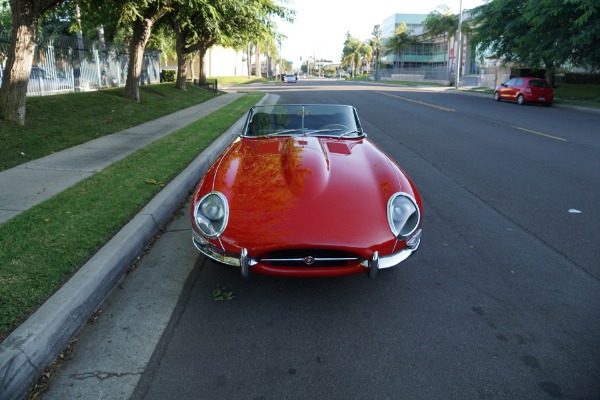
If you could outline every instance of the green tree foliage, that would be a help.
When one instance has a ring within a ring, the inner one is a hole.
[[[374,62],[376,71],[379,67],[382,51],[382,39],[381,41],[382,34],[381,25],[375,25],[372,32],[372,37],[369,41],[370,46],[372,47],[373,51]]]
[[[126,6],[124,1],[119,2],[92,0],[77,0],[77,4],[80,8],[81,16],[80,26],[76,26],[71,30],[79,29],[83,32],[83,36],[87,38],[93,38],[98,36],[98,28],[101,26],[104,32],[104,41],[119,44],[126,44],[131,36],[131,14],[124,14],[122,9]],[[73,19],[74,24],[78,23]],[[71,16],[75,15],[74,11]]]
[[[588,69],[591,71],[600,71],[600,5],[598,0],[567,0],[567,5],[566,9],[562,7],[558,11],[564,12],[567,11],[573,27],[569,38],[569,42],[573,47],[572,57],[570,61],[574,64]],[[561,18],[558,12],[556,17]]]
[[[291,20],[292,12],[270,0],[192,0],[175,4],[164,20],[172,29],[176,36],[176,45],[178,64],[177,87],[181,89],[185,89],[187,74],[187,59],[190,53],[199,51],[201,67],[204,55],[209,48],[217,44],[234,47],[238,47],[252,38],[255,43],[266,43],[276,35],[276,27],[272,21],[273,15],[286,19]]]
[[[481,55],[491,55],[503,59],[506,63],[514,62],[529,67],[542,67],[546,69],[546,77],[552,83],[554,73],[558,67],[566,65],[580,66],[593,70],[600,70],[600,14],[597,0],[494,0],[472,10],[476,28],[472,40]]]
[[[460,22],[460,15],[454,15],[448,7],[444,5],[442,5],[428,15],[424,22],[425,34],[427,37],[432,38],[443,36],[444,41],[450,49],[450,39],[458,33]],[[461,27],[461,34],[468,34],[472,32],[471,24],[463,20]],[[446,52],[446,58],[448,56],[448,52]]]
[[[370,69],[371,63],[373,59],[374,55],[373,49],[371,45],[367,42],[363,43],[363,44],[360,49],[361,59],[364,63],[365,66],[366,64],[367,69]]]
[[[0,38],[9,37],[11,29],[11,16],[10,9],[6,6],[0,1]]]
[[[383,53],[387,55],[392,54],[396,54],[396,65],[397,67],[399,62],[403,68],[403,55],[404,51],[408,49],[412,44],[416,43],[416,40],[412,34],[412,31],[407,29],[407,26],[405,22],[403,22],[397,26],[392,37],[387,39],[384,45]]]
[[[347,32],[342,53],[342,66],[351,68],[353,78],[356,75],[356,71],[361,61],[361,48],[363,44],[360,40],[351,36],[349,32]]]
[[[424,22],[425,31],[428,37],[435,37],[443,35],[444,38],[455,33],[458,28],[458,20],[447,6],[439,6],[436,10],[432,11],[426,18]]]
[[[449,43],[451,36],[457,32],[458,28],[458,18],[454,16],[447,6],[440,6],[426,17],[424,24],[425,35],[430,38],[442,36],[449,49]],[[445,57],[449,56],[447,51]],[[448,60],[446,57],[446,63]]]
[[[369,68],[374,55],[374,50],[369,41],[363,42],[356,38],[352,37],[348,31],[342,52],[342,67],[350,68],[352,72],[352,76],[356,76],[357,72],[362,64],[366,65]]]

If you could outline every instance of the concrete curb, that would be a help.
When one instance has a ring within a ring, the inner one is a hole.
[[[167,223],[173,213],[193,188],[206,170],[223,150],[229,145],[240,131],[245,119],[245,115],[218,138],[141,210],[137,215],[102,248],[59,290],[42,305],[39,309],[0,344],[0,400],[17,400],[23,397],[32,383],[38,378],[42,370],[51,363],[67,346],[69,342],[122,277],[163,225]],[[268,94],[259,103],[267,102]]]

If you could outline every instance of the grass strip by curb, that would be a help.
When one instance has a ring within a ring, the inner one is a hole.
[[[0,225],[0,339],[4,338],[23,320],[58,289],[74,273],[160,191],[162,185],[171,181],[213,141],[242,116],[245,111],[262,97],[263,93],[251,93],[184,128],[172,133],[99,172],[65,191]]]

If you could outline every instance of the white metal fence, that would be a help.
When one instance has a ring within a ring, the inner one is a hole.
[[[36,45],[33,64],[27,90],[27,96],[39,96],[81,91],[96,90],[106,87],[124,86],[126,79],[129,56],[125,48],[121,46],[108,45],[100,46],[98,41],[81,40],[71,37],[61,37],[51,39]],[[140,83],[145,84],[160,82],[160,52],[146,49]],[[6,62],[6,56],[9,45],[8,37],[0,37],[0,86]]]
[[[452,78],[452,72],[448,70],[446,66],[434,66],[436,67],[420,68],[405,68],[389,69],[383,68],[376,71],[373,67],[371,70],[371,76],[376,80],[387,80],[410,81],[427,81],[436,82],[444,84],[448,84]]]

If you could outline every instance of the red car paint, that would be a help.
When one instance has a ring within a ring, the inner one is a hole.
[[[351,253],[363,259],[371,259],[376,251],[382,256],[397,252],[406,246],[406,240],[399,239],[391,232],[387,214],[387,204],[393,193],[402,192],[412,196],[422,211],[422,201],[412,182],[394,162],[363,136],[354,138],[304,136],[242,137],[233,142],[207,172],[194,193],[191,209],[193,229],[200,233],[194,222],[194,212],[196,205],[207,192],[218,191],[227,198],[229,209],[227,227],[219,238],[208,239],[211,245],[228,253],[239,254],[244,247],[252,258],[261,258],[274,252],[310,249],[308,253],[334,251]],[[369,269],[358,261],[325,267],[307,266],[299,267],[260,262],[251,268],[252,273],[291,276],[335,276],[364,272]]]
[[[547,106],[551,105],[554,97],[552,88],[546,80],[538,78],[518,77],[517,78],[513,78],[497,87],[494,93],[494,99],[497,101],[504,100],[515,101],[522,105],[528,103],[541,103]]]

